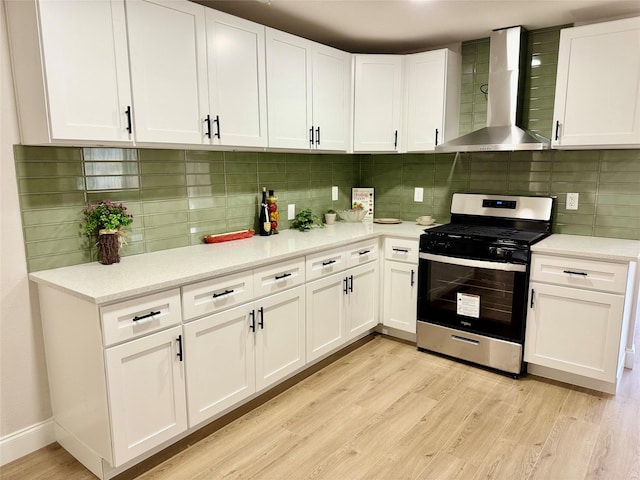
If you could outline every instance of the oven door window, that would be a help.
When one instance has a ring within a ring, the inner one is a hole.
[[[448,264],[430,260],[420,259],[418,314],[419,320],[513,341],[522,342],[524,337],[524,327],[527,276],[525,272],[513,272],[483,268]]]

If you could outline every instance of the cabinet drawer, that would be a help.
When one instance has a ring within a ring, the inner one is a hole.
[[[405,262],[414,264],[418,263],[419,244],[418,240],[401,239],[393,238],[386,238],[384,242],[385,259]]]
[[[624,293],[626,289],[628,269],[628,264],[603,262],[590,260],[541,255],[532,254],[531,279],[537,281],[569,286],[615,293]]]
[[[361,242],[348,246],[346,252],[347,260],[347,267],[351,267],[363,264],[377,259],[379,247],[378,239],[373,239],[367,241]]]
[[[180,289],[172,290],[118,303],[100,308],[104,343],[105,346],[134,338],[181,323]]]
[[[310,255],[306,257],[306,281],[309,281],[342,271],[346,268],[346,254],[344,248],[340,248],[322,252],[318,254]]]
[[[305,263],[304,256],[293,260],[283,262],[255,269],[253,277],[254,291],[254,297],[260,297],[281,291],[305,283]]]
[[[209,280],[186,286],[182,288],[183,310],[183,316],[186,321],[208,314],[214,313],[253,300],[253,276],[251,271],[246,271]]]

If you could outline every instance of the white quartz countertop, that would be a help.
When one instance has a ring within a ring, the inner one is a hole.
[[[98,304],[105,304],[214,277],[228,273],[252,268],[327,249],[343,246],[357,241],[386,236],[418,239],[425,227],[409,222],[394,224],[351,223],[340,222],[306,232],[285,230],[276,235],[268,237],[255,236],[251,238],[214,244],[204,244],[124,257],[119,264],[103,265],[96,262],[31,273],[29,277],[32,281],[54,287]]]
[[[620,262],[636,261],[640,260],[640,241],[636,240],[632,240],[609,238],[585,236],[561,234],[554,234],[531,246],[534,253],[569,256],[597,260]]]

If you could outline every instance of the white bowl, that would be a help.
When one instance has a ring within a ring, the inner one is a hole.
[[[367,213],[367,209],[351,209],[347,210],[338,210],[337,213],[341,219],[347,222],[355,223],[360,222],[363,220]]]

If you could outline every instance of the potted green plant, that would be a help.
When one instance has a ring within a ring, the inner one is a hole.
[[[309,209],[303,209],[297,214],[294,219],[291,223],[291,227],[297,229],[302,232],[309,230],[314,226],[318,226],[322,227],[323,225],[317,216]]]
[[[337,213],[334,209],[330,209],[324,214],[325,220],[326,225],[331,225],[335,223]]]
[[[133,215],[127,212],[127,208],[124,204],[111,202],[110,200],[104,200],[96,204],[92,204],[88,203],[82,211],[83,217],[82,232],[90,236],[98,236],[97,245],[101,263],[106,265],[120,262],[119,250],[125,233],[121,229],[130,225],[133,221]]]

